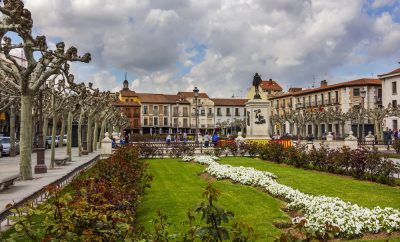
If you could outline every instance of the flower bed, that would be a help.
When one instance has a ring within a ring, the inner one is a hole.
[[[338,232],[335,232],[335,236],[355,237],[367,232],[372,233],[400,231],[400,211],[392,208],[384,208],[376,207],[372,209],[366,208],[347,202],[335,197],[316,196],[305,194],[296,189],[280,184],[274,180],[276,177],[273,173],[259,171],[253,168],[245,167],[233,167],[229,165],[221,165],[216,161],[215,157],[185,157],[186,161],[194,161],[209,166],[204,170],[218,179],[228,179],[246,185],[260,186],[276,197],[281,198],[288,202],[287,207],[291,210],[302,211],[305,217],[298,217],[292,220],[296,223],[304,222],[305,229],[311,233],[323,233],[332,232],[327,230],[333,227],[338,228]]]

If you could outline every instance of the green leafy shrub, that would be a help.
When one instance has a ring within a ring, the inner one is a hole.
[[[127,238],[134,238],[136,227],[136,211],[142,194],[152,178],[147,172],[147,165],[139,157],[139,148],[126,146],[120,148],[108,159],[99,161],[94,168],[95,172],[91,172],[89,177],[82,176],[71,183],[72,191],[62,194],[57,187],[48,187],[50,198],[46,203],[37,208],[27,206],[12,211],[21,214],[25,213],[29,216],[14,217],[16,233],[11,234],[9,241],[123,241]]]
[[[395,150],[398,155],[400,152],[400,140],[396,139],[396,141],[395,139],[392,145],[392,146]]]
[[[285,151],[284,146],[277,142],[271,142],[266,144],[260,145],[259,152],[260,155],[262,159],[271,161],[279,163],[282,163],[285,158]]]

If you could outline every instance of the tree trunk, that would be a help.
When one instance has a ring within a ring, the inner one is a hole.
[[[14,105],[11,105],[10,110],[10,155],[11,157],[15,157],[16,156],[16,152],[15,139],[16,141],[15,132],[15,109]]]
[[[91,143],[92,136],[91,131],[92,133],[92,118],[90,114],[88,115],[87,126],[87,136],[86,134],[87,140],[87,146],[86,148],[88,153],[91,153],[91,149],[92,141]]]
[[[345,136],[345,122],[341,122],[341,131],[342,129],[341,133],[343,133],[341,135],[344,140]]]
[[[93,122],[95,123],[93,131],[93,145],[92,150],[95,151],[97,150],[97,146],[98,132],[98,123],[97,121]]]
[[[51,156],[50,169],[52,169],[54,168],[55,160],[55,140],[56,136],[57,122],[57,115],[55,114],[53,114],[52,122],[52,131],[51,148]]]
[[[99,145],[100,150],[102,145],[102,140],[103,140],[105,136],[106,121],[105,117],[102,121],[101,126],[100,132]]]
[[[60,132],[59,147],[63,147],[63,142],[65,131],[66,121],[64,113],[61,115],[62,121],[62,123]]]
[[[71,155],[72,147],[72,129],[73,115],[71,111],[68,112],[67,130],[67,155],[69,156],[70,160],[71,162],[72,160],[72,153]]]
[[[84,115],[84,111],[82,108],[81,110],[78,123],[78,154],[80,158],[82,155],[82,123]]]
[[[32,97],[29,95],[21,95],[21,115],[20,126],[21,130],[20,135],[20,150],[21,148],[20,157],[20,172],[22,180],[32,180],[32,167],[31,163],[32,147],[31,129],[32,121],[31,116],[32,118]]]
[[[47,137],[48,123],[49,123],[48,118],[46,114],[43,114],[43,131],[42,129],[43,135],[43,144],[45,149],[48,147],[46,147],[47,145],[46,141]]]

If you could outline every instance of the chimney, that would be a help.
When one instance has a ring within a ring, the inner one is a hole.
[[[273,83],[272,79],[270,77],[269,81],[269,85],[272,85]]]
[[[321,83],[320,87],[327,87],[328,85],[327,81],[326,80],[322,80]]]

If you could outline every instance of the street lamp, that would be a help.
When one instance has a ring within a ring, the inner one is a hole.
[[[195,142],[198,143],[198,131],[199,133],[198,126],[198,102],[199,90],[196,86],[193,91],[195,99],[195,117],[196,127]]]
[[[180,99],[176,101],[177,109],[177,114],[176,112],[177,117],[176,128],[176,136],[175,140],[177,143],[178,137],[179,122],[180,114],[179,109],[179,105],[181,100]]]
[[[365,122],[364,115],[365,107],[365,103],[364,103],[366,95],[366,91],[364,89],[359,93],[361,94],[362,102],[362,116],[361,114],[362,118],[362,139],[364,139],[365,135]]]
[[[37,159],[37,163],[34,168],[35,174],[38,174],[47,173],[47,167],[45,163],[45,151],[43,139],[43,130],[42,132],[43,126],[43,100],[44,84],[41,89],[40,91],[39,89],[39,125],[38,129],[39,129],[38,134],[38,138]]]

